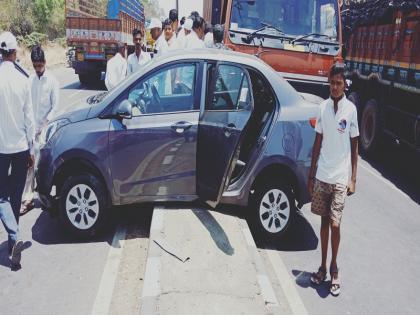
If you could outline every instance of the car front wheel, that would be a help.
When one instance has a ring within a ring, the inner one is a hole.
[[[100,180],[93,175],[89,174],[83,174],[69,177],[64,183],[61,190],[61,195],[59,204],[60,210],[60,216],[64,224],[71,232],[77,236],[86,238],[94,235],[102,227],[105,220],[107,207],[105,190],[103,185]]]
[[[257,186],[251,206],[250,212],[251,224],[262,239],[269,241],[277,241],[283,238],[292,221],[296,211],[294,199],[292,197],[292,191],[290,186],[280,181],[273,181],[267,183],[261,184]]]

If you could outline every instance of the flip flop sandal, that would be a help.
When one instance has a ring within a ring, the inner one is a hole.
[[[341,282],[338,276],[338,273],[339,269],[337,268],[335,269],[330,269],[331,281],[330,289],[330,293],[334,296],[338,296],[340,293],[341,286]],[[334,279],[333,274],[337,274],[337,278],[335,278]]]
[[[318,272],[314,273],[312,273],[311,278],[310,277],[312,283],[316,285],[319,285],[326,280],[327,274],[327,272],[325,268],[321,267],[319,267]]]

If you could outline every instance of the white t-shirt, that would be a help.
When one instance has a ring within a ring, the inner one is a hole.
[[[200,39],[194,30],[192,30],[190,34],[186,36],[186,44],[185,48],[189,49],[198,48],[205,48],[205,46],[204,41]]]
[[[357,117],[357,111],[355,105],[344,96],[338,103],[338,109],[336,114],[334,111],[334,101],[330,98],[321,103],[316,124],[315,131],[323,135],[323,137],[316,176],[317,179],[326,183],[334,184],[338,183],[348,185],[350,179],[351,169],[351,150],[350,139],[359,136],[359,131]]]
[[[105,78],[105,84],[108,90],[108,91],[112,89],[116,86],[122,81],[123,81],[127,74],[127,62],[125,58],[119,53],[118,53],[107,62],[107,66]]]
[[[130,75],[140,69],[142,65],[146,64],[147,62],[151,60],[151,55],[147,52],[141,51],[140,55],[137,59],[136,53],[135,52],[129,55],[127,61],[127,75]]]
[[[158,55],[160,55],[168,53],[170,51],[175,50],[180,48],[175,34],[173,34],[173,35],[169,41],[168,41],[163,37],[163,40],[158,40],[157,44],[156,45],[156,50],[158,51]],[[164,36],[163,33],[161,36]]]

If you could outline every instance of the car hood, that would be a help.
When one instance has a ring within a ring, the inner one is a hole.
[[[56,116],[53,120],[63,119],[67,119],[71,122],[73,123],[87,119],[89,113],[92,107],[92,105],[91,105],[86,102],[82,102],[71,106],[71,111],[70,109],[65,107],[59,111],[58,111]]]

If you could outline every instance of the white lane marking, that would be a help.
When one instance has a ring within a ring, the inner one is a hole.
[[[174,152],[178,150],[178,148],[174,147],[169,150],[170,152]]]
[[[303,315],[308,314],[303,302],[299,295],[294,282],[288,272],[278,252],[273,250],[269,250],[265,250],[280,284],[286,297],[291,310],[292,314],[296,314]]]
[[[165,165],[171,164],[173,160],[174,156],[175,155],[167,155],[169,156],[165,156],[165,157],[162,164]]]
[[[267,275],[257,275],[257,280],[261,289],[261,293],[262,293],[265,303],[272,304],[273,306],[277,306],[279,305],[272,286],[270,281]]]
[[[251,247],[256,248],[256,244],[255,243],[251,233],[249,229],[250,228],[246,228],[242,229],[242,231],[246,240],[247,244]]]
[[[155,297],[160,295],[160,277],[159,275],[161,266],[160,257],[149,257],[147,260],[146,269],[143,288],[142,297]]]
[[[163,224],[164,212],[165,211],[163,207],[154,207],[151,225],[150,231],[151,229],[151,234],[155,232],[156,231],[160,232],[163,228]],[[151,237],[148,238],[151,239]]]
[[[124,241],[126,236],[126,227],[121,223],[117,228],[112,241],[112,246],[109,251],[107,260],[104,269],[97,294],[91,313],[91,315],[104,315],[108,314],[110,305],[117,276],[121,257],[124,245]]]
[[[399,193],[403,196],[408,199],[410,199],[410,197],[398,188],[391,182],[383,177],[376,173],[367,166],[366,166],[364,162],[359,162],[358,164],[365,170],[378,179],[390,188]],[[356,186],[356,193],[357,191],[357,184]]]

